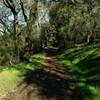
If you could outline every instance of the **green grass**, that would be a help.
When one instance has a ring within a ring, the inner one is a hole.
[[[30,63],[22,63],[17,65],[11,66],[0,66],[0,100],[1,100],[1,98],[5,96],[8,92],[12,90],[22,81],[23,81],[23,80],[25,76],[24,76],[27,72],[27,71],[36,69],[38,66],[39,65],[43,62],[45,57],[44,56],[43,54],[37,54],[33,56],[32,56],[30,60]]]
[[[78,93],[83,96],[84,100],[100,100],[100,99],[97,98],[100,98],[100,44],[91,44],[93,45],[88,45],[83,47],[73,48],[66,50],[65,53],[64,53],[58,57],[61,61],[63,61],[65,65],[69,68],[72,75],[75,80],[79,82],[76,84],[78,84],[80,88],[80,92]]]

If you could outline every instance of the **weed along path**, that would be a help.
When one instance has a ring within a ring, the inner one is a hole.
[[[24,82],[21,83],[16,89],[9,93],[8,94],[3,100],[82,100],[82,99],[78,94],[78,90],[76,84],[72,82],[73,79],[68,70],[62,62],[58,60],[56,56],[47,56],[44,62],[39,68],[34,71],[29,71],[25,76]]]

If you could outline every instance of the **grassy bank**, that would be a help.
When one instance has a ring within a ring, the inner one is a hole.
[[[44,55],[40,54],[35,54],[37,55],[32,56],[32,58],[31,58],[29,63],[22,63],[17,65],[11,66],[0,66],[0,100],[1,100],[1,98],[5,96],[8,92],[14,89],[24,78],[24,76],[27,72],[27,71],[31,70],[35,70],[38,66],[39,65],[44,61]]]
[[[93,45],[89,45],[82,47],[73,48],[66,50],[63,54],[59,56],[59,59],[64,62],[64,64],[68,67],[70,71],[73,76],[73,78],[77,81],[77,85],[78,84],[80,88],[79,91],[80,89],[79,95],[82,95],[83,96],[83,100],[100,100],[100,44],[91,44]]]

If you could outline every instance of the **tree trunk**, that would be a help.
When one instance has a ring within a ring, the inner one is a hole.
[[[90,41],[90,35],[87,35],[87,43],[91,42]]]
[[[19,35],[20,35],[18,22],[18,16],[16,14],[12,14],[14,15],[14,29],[15,37],[14,35],[15,39],[15,49],[18,61],[20,60],[19,57],[20,59],[19,55],[20,57],[19,52],[20,52],[19,49]]]

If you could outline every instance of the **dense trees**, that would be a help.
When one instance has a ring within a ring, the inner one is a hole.
[[[29,46],[33,43],[31,43],[33,37],[32,33],[33,35],[33,26],[35,22],[37,15],[37,6],[36,1],[32,2],[31,0],[32,5],[28,4],[30,5],[27,5],[27,8],[24,7],[28,2],[23,1],[19,0],[14,1],[12,0],[4,0],[1,2],[3,6],[2,5],[2,9],[4,5],[5,6],[8,7],[2,10],[4,11],[8,11],[6,12],[11,14],[8,16],[6,16],[6,19],[10,18],[12,22],[10,24],[9,21],[7,20],[8,21],[3,23],[4,25],[5,23],[4,27],[9,23],[10,28],[11,26],[13,30],[13,32],[12,33],[15,44],[15,47],[16,55],[18,58],[19,60],[21,52],[22,53],[24,57],[24,55],[23,51],[25,51],[25,53],[29,51],[28,50],[32,47]],[[1,20],[3,22],[4,21],[2,17]],[[4,16],[2,12],[2,16],[5,17],[5,14]],[[22,49],[27,49],[26,51]],[[25,30],[24,32],[21,30]],[[12,23],[13,25],[13,26],[11,25]],[[2,34],[5,35],[5,33]],[[7,13],[6,15],[8,15]],[[11,36],[11,33],[10,34]]]
[[[0,3],[0,41],[1,45],[0,49],[0,56],[5,58],[6,58],[6,55],[4,56],[5,53],[1,51],[5,51],[4,49],[11,48],[6,51],[9,51],[12,53],[8,56],[12,56],[13,60],[17,61],[17,59],[28,59],[31,55],[31,54],[42,50],[42,48],[50,46],[57,47],[60,49],[63,49],[67,47],[71,47],[78,43],[88,43],[100,41],[100,16],[100,2],[97,0],[44,0],[1,0]],[[4,39],[5,37],[6,41]]]
[[[68,41],[79,43],[86,42],[92,42],[100,38],[99,32],[100,26],[98,23],[100,21],[99,17],[96,16],[99,16],[100,12],[99,8],[100,6],[95,4],[97,2],[95,1],[93,6],[93,2],[90,2],[90,1],[82,3],[77,1],[78,2],[74,4],[74,3],[69,4],[63,3],[59,3],[52,8],[54,9],[52,9],[50,14],[51,18],[51,25],[54,25],[57,31],[57,34],[61,34],[60,38],[61,37],[63,33],[64,38],[61,39],[66,40],[62,42],[64,43],[65,42],[65,44],[69,42]]]

